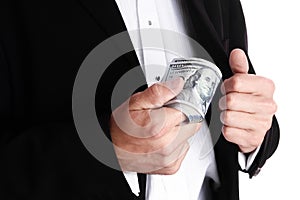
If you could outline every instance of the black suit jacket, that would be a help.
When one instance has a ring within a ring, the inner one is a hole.
[[[112,169],[98,162],[84,147],[79,138],[74,125],[72,115],[72,89],[77,72],[83,60],[94,47],[109,37],[126,29],[114,0],[101,1],[97,0],[48,0],[40,1],[36,0],[24,1],[0,0],[0,116],[1,120],[0,133],[0,199],[121,199],[143,199],[145,190],[145,175],[139,174],[139,180],[142,193],[139,198],[132,194],[122,172]],[[196,40],[207,50],[221,70],[225,79],[232,75],[228,63],[229,52],[234,48],[242,48],[247,52],[246,28],[240,2],[236,0],[192,0],[181,2],[188,13],[187,20],[190,36]],[[231,200],[238,199],[238,173],[237,146],[228,142],[221,136],[215,146],[215,152],[221,184],[219,188],[213,188],[214,199]],[[110,98],[113,87],[121,76],[138,63],[135,53],[131,52],[116,60],[105,72],[99,83],[96,97],[98,117],[102,127],[109,134],[108,122],[110,114]],[[252,176],[259,170],[276,149],[279,139],[279,127],[274,117],[272,128],[268,132],[258,155],[248,173]],[[254,73],[252,64],[248,73]]]

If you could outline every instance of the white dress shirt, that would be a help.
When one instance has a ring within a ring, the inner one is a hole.
[[[146,190],[146,200],[180,200],[184,199],[189,200],[203,200],[205,196],[205,192],[202,186],[205,176],[212,178],[217,183],[219,182],[211,137],[206,123],[204,122],[200,131],[198,132],[189,140],[190,148],[177,173],[173,175],[147,175]],[[115,0],[118,6],[128,31],[155,29],[161,29],[174,31],[182,34],[186,34],[186,28],[183,22],[183,13],[179,5],[178,0]],[[169,39],[164,38],[164,34],[158,34],[153,38],[165,49],[143,49],[143,43],[149,38],[140,31],[138,42],[134,43],[137,56],[145,74],[147,82],[149,86],[161,80],[168,64],[168,63],[177,56],[167,51]],[[125,177],[128,182],[133,193],[138,196],[140,191],[138,182],[137,173],[133,172],[124,172]],[[258,148],[256,152],[249,156],[247,161],[244,154],[239,153],[239,162],[243,169],[248,169],[253,161],[258,151]],[[185,41],[178,41],[175,43],[184,51],[184,55],[188,55],[188,57],[194,57],[191,46]],[[130,38],[132,37],[129,31]]]

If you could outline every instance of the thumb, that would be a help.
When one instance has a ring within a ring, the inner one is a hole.
[[[136,94],[131,97],[129,105],[131,110],[151,109],[158,108],[162,107],[165,103],[172,99],[180,93],[183,88],[184,82],[185,81],[181,78],[179,77],[163,83],[157,83],[148,88],[144,91]]]
[[[229,61],[230,66],[233,73],[248,73],[249,67],[247,57],[244,51],[241,49],[235,48],[237,49],[232,50],[230,54]]]

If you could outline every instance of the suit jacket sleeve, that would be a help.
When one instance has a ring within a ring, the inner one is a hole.
[[[0,178],[0,199],[91,199],[135,199],[122,173],[108,167],[94,159],[84,147],[79,138],[72,119],[71,110],[71,98],[73,81],[81,61],[80,57],[88,53],[79,49],[89,49],[92,45],[88,41],[99,42],[94,38],[82,37],[78,34],[80,19],[84,18],[87,23],[82,22],[82,30],[93,29],[84,33],[94,33],[100,38],[102,33],[95,23],[88,24],[90,18],[76,1],[62,3],[58,1],[47,1],[41,4],[37,1],[27,2],[23,1],[17,2],[6,0],[0,2]],[[66,15],[65,12],[71,9],[77,12],[73,15]],[[68,47],[69,41],[72,46],[81,46],[74,51]],[[71,19],[75,20],[74,27]],[[116,187],[119,192],[114,192]]]
[[[228,5],[223,4],[228,7],[226,12],[224,9],[225,17],[225,23],[227,23],[229,28],[229,34],[228,32],[229,42],[229,52],[235,48],[239,48],[243,49],[246,53],[248,57],[249,65],[249,73],[255,73],[254,69],[250,61],[248,54],[247,32],[246,27],[244,16],[241,4],[239,0],[230,0]],[[273,117],[272,126],[266,134],[264,140],[258,153],[253,163],[250,168],[245,172],[249,173],[249,176],[252,177],[258,174],[268,158],[270,158],[275,151],[279,143],[279,134],[280,136],[279,126],[276,117]],[[226,22],[226,17],[229,20]]]

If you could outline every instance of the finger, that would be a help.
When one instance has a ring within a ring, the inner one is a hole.
[[[253,114],[248,114],[250,113],[231,111],[228,110],[221,112],[220,117],[221,122],[226,126],[235,128],[249,130],[255,130],[257,125],[256,122],[257,122],[255,119]]]
[[[181,162],[185,156],[189,148],[189,146],[188,142],[184,142],[171,156],[167,157],[163,157],[158,154],[154,153],[150,154],[140,154],[127,152],[123,150],[116,148],[116,150],[118,157],[119,162],[123,171],[133,171],[141,173],[155,173],[160,170],[166,168],[168,168],[175,164],[174,162],[179,161]]]
[[[259,95],[267,97],[273,97],[274,92],[275,88],[273,81],[264,77],[248,74],[235,74],[235,75],[228,79],[227,79],[223,82],[222,91],[223,94],[227,94],[231,92],[250,93],[250,94]]]
[[[166,156],[170,155],[179,146],[186,141],[197,132],[200,128],[201,124],[197,123],[193,123],[195,124],[190,124],[182,126],[177,126],[170,130],[163,130],[166,131],[162,134],[156,135],[152,137],[136,137],[129,134],[123,134],[113,138],[114,144],[125,151],[133,153],[142,154],[140,153],[149,154],[154,154],[154,153],[159,155]]]
[[[179,125],[186,120],[186,115],[185,115],[181,112],[175,109],[167,107],[163,107],[159,109],[154,109],[150,111],[150,124],[146,126],[145,127],[150,135],[155,136],[159,136]]]
[[[172,99],[178,94],[179,94],[183,87],[184,83],[183,79],[181,78],[177,78],[164,83],[158,83],[153,85],[145,90],[145,91],[137,93],[130,98],[129,105],[129,109],[132,110],[150,109],[162,107],[165,103]]]
[[[180,124],[184,121],[186,120],[186,116],[181,112],[175,109],[167,107],[160,107],[162,108],[155,109],[139,110],[135,110],[130,112],[131,117],[137,125],[143,128],[144,129],[153,129],[157,130],[152,132],[159,132],[161,128],[165,128],[167,129],[171,128]],[[156,129],[155,126],[159,126]]]
[[[182,145],[183,147],[179,149],[179,152],[175,152],[176,156],[169,161],[167,161],[164,165],[164,167],[160,167],[160,168],[154,171],[151,171],[149,174],[169,175],[175,174],[180,168],[181,164],[186,156],[188,152],[189,148],[189,144],[187,143],[186,143]],[[177,159],[174,159],[175,158]]]
[[[195,123],[191,124],[186,125],[173,127],[173,129],[167,131],[163,134],[159,135],[155,135],[154,137],[148,138],[144,138],[136,140],[135,143],[142,147],[139,149],[135,149],[136,153],[145,153],[150,154],[154,153],[163,157],[169,157],[178,147],[184,143],[191,137],[200,129],[201,125],[200,123]]]
[[[169,168],[175,164],[174,162],[182,162],[183,159],[188,151],[189,147],[189,142],[184,142],[186,143],[181,144],[172,154],[166,157],[161,156],[161,155],[154,152],[152,153],[132,153],[124,150],[117,147],[115,147],[120,165],[121,165],[122,170],[127,171],[133,171],[141,173],[155,173],[160,170],[165,168]]]
[[[149,109],[135,110],[129,112],[126,108],[126,104],[122,104],[120,107],[115,110],[112,114],[111,120],[118,130],[120,130],[125,134],[133,137],[140,138],[147,138],[163,134],[170,129],[180,124],[186,120],[186,116],[181,112],[175,109],[167,107],[162,107],[158,109],[152,109],[154,110]]]
[[[238,144],[242,152],[247,153],[252,151],[260,145],[261,145],[262,142],[264,137],[262,135],[262,137],[255,135],[252,134],[254,133],[249,133],[249,132],[243,129],[234,128],[234,127],[223,126],[222,128],[222,132],[226,140],[233,143]]]
[[[234,74],[239,73],[247,74],[249,69],[249,67],[247,57],[244,51],[240,49],[236,48],[237,49],[232,50],[230,54],[229,61],[230,66],[232,71]]]
[[[171,131],[166,134],[161,138],[160,139],[161,145],[158,149],[157,153],[163,157],[168,157],[180,146],[184,143],[186,143],[188,140],[190,138],[200,129],[201,125],[200,123],[195,123],[193,124],[189,124],[181,126],[174,127]]]
[[[125,122],[127,129],[123,124],[122,128],[123,132],[133,137],[140,138],[159,137],[161,136],[186,120],[186,116],[181,112],[175,109],[167,107],[162,107],[162,108],[150,110],[141,110],[131,111],[130,114],[134,122],[129,126],[128,120],[124,119],[120,124],[123,122]]]
[[[227,110],[243,112],[251,113],[253,113],[251,114],[265,112],[263,113],[273,114],[275,113],[277,108],[276,104],[273,99],[263,97],[250,94],[243,93],[231,92],[221,98],[219,102],[219,106],[221,110]]]

